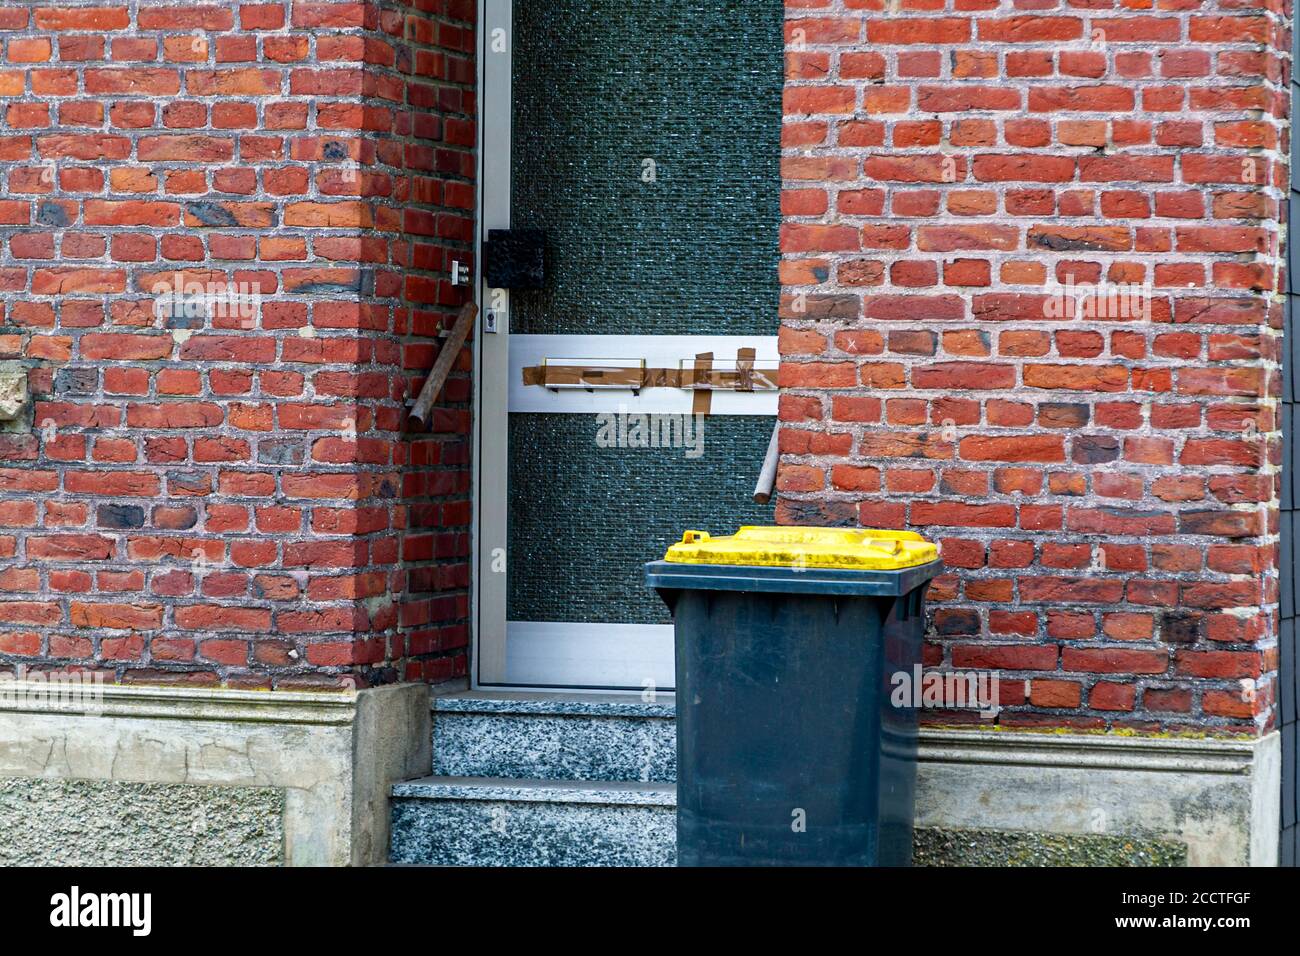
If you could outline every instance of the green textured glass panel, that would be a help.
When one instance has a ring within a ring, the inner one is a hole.
[[[512,294],[511,331],[538,334],[775,334],[778,304],[781,100],[783,72],[783,5],[773,0],[663,0],[659,2],[518,0],[514,5],[511,226],[548,230],[546,289]]]
[[[657,595],[644,584],[643,563],[662,558],[666,548],[690,528],[729,534],[742,524],[773,524],[772,508],[752,502],[753,486],[770,438],[774,420],[769,417],[712,416],[704,420],[700,457],[690,458],[685,448],[600,447],[600,423],[595,415],[519,414],[511,416],[508,539],[509,588],[508,615],[511,620],[622,623],[671,623],[671,618]],[[627,444],[632,444],[637,433],[629,428]]]

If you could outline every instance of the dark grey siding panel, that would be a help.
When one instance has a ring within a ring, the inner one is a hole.
[[[1288,362],[1283,354],[1282,367],[1282,402],[1295,402],[1295,373],[1291,370],[1296,368],[1296,362]],[[1291,322],[1295,312],[1292,303],[1289,294],[1282,309],[1282,349],[1294,349],[1295,341],[1291,337]]]
[[[1297,145],[1297,139],[1292,136],[1291,145],[1290,170],[1291,184],[1291,191],[1298,191],[1297,180],[1300,177],[1300,173],[1297,172],[1297,154],[1300,149]],[[1292,111],[1294,116],[1297,107],[1297,98],[1294,85],[1291,102]]]
[[[1293,497],[1292,482],[1293,468],[1283,467],[1280,494],[1280,507],[1284,510],[1290,510],[1293,506]],[[1293,422],[1283,422],[1283,451],[1282,460],[1284,464],[1291,462],[1293,453],[1292,446],[1292,430]],[[1280,415],[1291,416],[1293,406],[1289,403],[1284,402],[1280,409]]]
[[[1297,468],[1300,464],[1300,444],[1295,441],[1295,428],[1300,423],[1297,419],[1300,414],[1300,407],[1295,403],[1282,403],[1279,410],[1283,420],[1284,436],[1284,444],[1289,454],[1284,456],[1283,463],[1290,475],[1291,481],[1298,472]],[[1291,510],[1294,506],[1295,495],[1293,491],[1291,502],[1282,504],[1283,510]]]
[[[1296,825],[1296,800],[1295,779],[1296,759],[1297,755],[1295,751],[1296,725],[1292,724],[1283,728],[1283,750],[1281,820],[1284,833]]]
[[[1293,512],[1285,512],[1280,515],[1280,573],[1279,588],[1280,615],[1284,621],[1294,618],[1294,595],[1292,563],[1290,553],[1293,547]]]
[[[1292,189],[1288,203],[1288,212],[1287,216],[1288,234],[1293,235],[1297,234],[1297,218],[1300,214],[1300,207],[1295,200],[1296,196],[1300,194]],[[1297,265],[1300,261],[1300,243],[1288,242],[1288,271],[1292,276],[1297,272]],[[1292,294],[1294,294],[1294,279],[1289,282],[1292,287]]]
[[[1292,387],[1291,397],[1285,401],[1295,401],[1296,393],[1300,391],[1296,383],[1300,378],[1295,370],[1300,369],[1300,347],[1295,336],[1292,336],[1283,343],[1283,352],[1288,377],[1291,381]],[[1288,272],[1289,293],[1286,299],[1288,313],[1291,317],[1292,327],[1300,322],[1300,307],[1297,306],[1296,279]]]
[[[1295,662],[1293,654],[1295,639],[1295,619],[1282,621],[1280,636],[1281,648],[1284,653],[1280,668],[1280,686],[1283,692],[1279,723],[1285,724],[1293,722],[1296,717],[1295,696],[1288,691],[1295,686]]]

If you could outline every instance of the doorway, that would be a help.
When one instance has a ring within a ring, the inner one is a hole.
[[[771,509],[751,499],[776,416],[783,6],[766,0],[629,4],[613,0],[484,0],[480,22],[482,313],[477,344],[478,375],[474,686],[670,691],[674,682],[671,618],[643,581],[642,567],[690,528],[725,533],[741,524],[772,523]]]

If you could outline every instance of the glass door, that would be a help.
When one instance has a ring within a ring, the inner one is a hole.
[[[781,102],[783,61],[782,4],[766,1],[629,3],[610,0],[486,0],[482,25],[482,231],[497,249],[528,246],[521,259],[542,265],[514,288],[494,287],[491,261],[481,291],[476,685],[644,690],[673,688],[671,617],[643,580],[642,564],[658,557],[686,528],[725,532],[742,523],[771,523],[771,512],[750,498],[776,414]]]

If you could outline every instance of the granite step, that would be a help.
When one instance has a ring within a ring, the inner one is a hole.
[[[676,787],[674,783],[434,776],[393,786],[390,862],[399,865],[470,866],[674,866]]]
[[[676,780],[675,698],[669,693],[649,703],[634,695],[473,691],[433,699],[433,772],[435,776],[548,780],[671,782]]]

